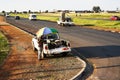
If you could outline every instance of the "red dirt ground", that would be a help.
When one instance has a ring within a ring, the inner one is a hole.
[[[2,65],[2,71],[0,71],[0,76],[3,76],[1,77],[11,74],[15,75],[13,74],[19,74],[20,72],[24,72],[25,70],[26,69],[21,69],[21,71],[18,67],[18,71],[17,69],[16,71],[17,67],[22,66],[32,65],[37,63],[38,62],[37,58],[37,54],[36,56],[35,54],[32,50],[31,48],[31,44],[28,42],[31,42],[31,37],[29,36],[26,35],[28,34],[25,34],[19,30],[14,28],[10,26],[1,26],[2,31],[3,30],[5,31],[3,31],[8,38],[10,42],[10,45],[12,45],[10,55],[7,59],[7,60],[4,65],[3,67]],[[8,78],[12,79],[16,78],[16,76],[11,76]],[[24,39],[24,43],[23,41]],[[3,73],[5,74],[2,74]]]

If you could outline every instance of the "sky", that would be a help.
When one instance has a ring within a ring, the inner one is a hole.
[[[120,0],[1,0],[0,3],[0,11],[15,11],[13,10],[21,11],[29,11],[27,10],[37,11],[42,10],[40,11],[49,10],[92,10],[93,6],[100,6],[101,10],[116,10],[118,7],[120,11]]]

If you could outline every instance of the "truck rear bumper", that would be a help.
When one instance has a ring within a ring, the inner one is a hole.
[[[45,55],[46,54],[58,54],[66,52],[71,52],[71,48],[69,47],[60,47],[62,48],[57,48],[46,51]]]
[[[74,23],[72,22],[63,22],[57,21],[58,24],[61,25],[59,24],[70,25],[74,25]]]

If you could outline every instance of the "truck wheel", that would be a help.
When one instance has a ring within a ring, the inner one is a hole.
[[[66,52],[62,53],[63,58],[65,56],[67,56],[68,52]]]
[[[46,56],[48,55],[44,54],[44,58],[48,57]]]
[[[61,26],[62,26],[62,23],[58,24]]]

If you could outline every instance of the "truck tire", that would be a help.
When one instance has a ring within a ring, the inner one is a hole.
[[[59,26],[62,26],[62,23],[60,23]]]
[[[65,52],[63,53],[62,54],[63,57],[67,56],[68,52]]]

